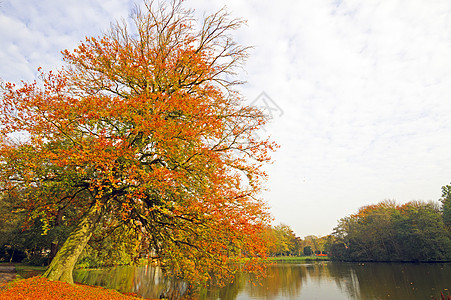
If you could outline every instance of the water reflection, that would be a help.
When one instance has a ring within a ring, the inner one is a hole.
[[[279,299],[349,299],[344,292],[340,291],[331,278],[329,270],[329,263],[322,263],[300,264],[279,264],[268,267],[267,277],[257,281],[251,281],[248,275],[240,275],[240,281],[221,289],[211,289],[204,295],[200,299],[269,299],[267,300]],[[231,289],[237,291],[231,298],[226,292]]]
[[[233,283],[223,288],[211,288],[197,291],[193,298],[230,300],[241,299],[351,299],[359,300],[368,299],[429,299],[433,296],[439,298],[441,292],[447,295],[451,284],[451,264],[406,264],[364,263],[366,264],[321,262],[305,264],[278,264],[269,267],[267,277],[259,281],[253,280],[248,274],[238,274]],[[160,268],[145,266],[138,267],[118,267],[113,269],[101,270],[77,271],[74,277],[75,281],[95,285],[99,285],[109,288],[114,288],[124,292],[132,292],[147,298],[159,298],[162,294],[166,297],[176,299],[183,295],[187,296],[189,288],[185,283],[163,278]]]
[[[151,266],[119,266],[114,268],[100,269],[78,270],[74,271],[74,281],[85,284],[101,286],[106,288],[113,289],[128,293],[135,293],[143,297],[156,299],[162,297],[162,298],[177,299],[182,297],[188,289],[188,285],[186,283],[168,278],[163,275],[160,268]]]
[[[351,299],[429,299],[433,296],[439,298],[441,292],[447,295],[451,285],[451,264],[410,264],[394,263],[390,264],[378,263],[352,264],[342,264],[334,263],[329,266],[330,273],[342,290],[345,290]]]

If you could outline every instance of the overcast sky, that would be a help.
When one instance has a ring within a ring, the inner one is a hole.
[[[267,192],[263,195],[270,206],[276,222],[288,224],[301,237],[311,234],[322,236],[331,233],[339,219],[354,212],[363,205],[374,204],[385,199],[396,199],[400,204],[413,200],[439,200],[442,185],[450,184],[451,177],[451,0],[354,0],[350,1],[302,0],[280,0],[276,2],[267,0],[186,0],[185,6],[196,10],[198,15],[214,12],[224,6],[235,16],[248,20],[247,26],[236,32],[236,39],[242,44],[254,46],[242,76],[248,83],[240,88],[248,102],[260,106],[270,105],[273,120],[264,128],[280,146],[268,171],[270,176]],[[110,22],[122,17],[127,18],[134,1],[114,0],[1,0],[0,5],[0,78],[7,81],[34,80],[40,65],[47,71],[62,65],[60,50],[74,48],[86,36],[97,36],[108,29]]]

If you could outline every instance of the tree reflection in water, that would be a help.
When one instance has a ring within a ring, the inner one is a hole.
[[[246,274],[238,274],[233,282],[223,288],[211,288],[199,290],[193,295],[192,291],[185,282],[165,278],[159,268],[147,266],[127,266],[110,269],[88,270],[78,270],[74,276],[75,281],[87,284],[96,285],[117,289],[123,292],[131,292],[147,298],[158,298],[162,295],[170,299],[178,299],[184,294],[186,298],[231,300],[238,299],[353,299],[357,300],[370,299],[429,299],[433,296],[439,298],[441,292],[447,295],[451,284],[451,263],[429,264],[375,263],[351,263],[319,262],[307,264],[275,264],[268,268],[267,277],[257,280]]]
[[[447,295],[451,285],[451,263],[426,263],[422,264],[404,263],[330,263],[329,266],[330,275],[334,277],[336,282],[346,291],[351,299],[430,299],[432,296],[436,298],[440,298],[440,291]]]
[[[115,289],[127,293],[135,293],[143,297],[157,299],[157,298],[176,299],[181,298],[188,289],[189,285],[184,282],[165,277],[159,267],[149,266],[119,266],[114,268],[77,270],[74,273],[74,281],[85,284],[100,286],[111,289]]]

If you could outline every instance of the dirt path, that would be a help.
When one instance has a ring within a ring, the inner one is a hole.
[[[16,271],[14,265],[0,265],[0,285],[1,285],[16,278]]]

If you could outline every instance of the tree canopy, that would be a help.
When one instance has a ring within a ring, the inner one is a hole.
[[[442,198],[440,199],[442,203],[442,207],[443,219],[445,226],[447,226],[448,230],[450,230],[451,228],[451,184],[442,187]]]
[[[399,206],[393,201],[384,201],[375,205],[371,205],[360,208],[358,212],[340,220],[334,234],[336,239],[330,248],[331,259],[357,261],[447,261],[451,259],[451,234],[445,227],[438,202],[413,201]]]
[[[265,255],[265,243],[261,234],[270,217],[263,202],[258,196],[266,176],[261,166],[270,160],[268,153],[276,146],[268,140],[258,139],[255,133],[268,119],[256,108],[244,105],[242,97],[234,89],[236,68],[241,66],[247,56],[246,48],[232,40],[231,32],[243,24],[242,20],[231,18],[223,9],[198,22],[191,11],[183,8],[180,0],[167,4],[145,1],[144,10],[135,8],[132,26],[117,21],[105,35],[87,38],[75,50],[62,52],[66,66],[60,71],[41,72],[41,81],[20,84],[4,83],[0,106],[1,133],[0,148],[0,186],[3,192],[20,199],[22,207],[28,211],[28,221],[40,220],[45,231],[51,227],[59,211],[77,225],[60,250],[45,274],[48,278],[72,282],[72,267],[94,231],[125,230],[127,238],[135,241],[168,270],[189,280],[218,280],[233,273],[236,266],[230,262],[242,256],[257,257]],[[254,260],[249,260],[248,269],[255,270]]]
[[[270,252],[275,255],[280,256],[280,255],[284,256],[288,255],[295,254],[299,248],[295,233],[293,231],[288,225],[284,224],[279,224],[271,228],[274,242],[274,244]]]

